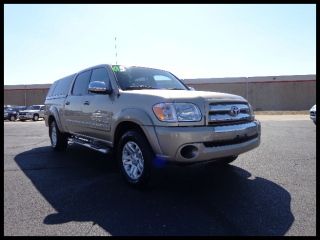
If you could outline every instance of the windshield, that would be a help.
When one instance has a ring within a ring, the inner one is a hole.
[[[40,106],[34,105],[32,106],[30,106],[26,109],[29,110],[39,110],[40,108]]]
[[[125,67],[117,65],[112,65],[112,69],[116,76],[121,89],[123,90],[146,89],[160,89],[183,90],[188,90],[175,76],[170,73],[166,71],[154,69],[139,67]]]

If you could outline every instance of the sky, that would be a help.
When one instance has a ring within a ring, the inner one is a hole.
[[[97,4],[4,4],[4,85],[29,84],[46,84],[91,66],[99,64],[120,64],[130,66],[142,66],[163,69],[171,72],[181,79],[291,75],[316,74],[316,4],[198,4],[156,5],[138,4],[131,5]],[[115,43],[117,47],[117,60],[116,58]]]

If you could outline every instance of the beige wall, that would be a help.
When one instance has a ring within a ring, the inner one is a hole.
[[[18,90],[12,89],[5,89],[4,92],[4,104],[7,105],[20,105],[29,106],[35,104],[44,104],[45,98],[46,95],[49,89],[16,89]]]
[[[193,84],[189,83],[188,85],[193,87],[197,90],[210,91],[222,92],[240,95],[248,100],[255,110],[265,110],[263,111],[272,110],[285,110],[289,111],[300,110],[309,110],[316,102],[316,81],[301,81],[291,82],[287,81],[285,82],[259,82],[237,83],[229,83]]]
[[[188,85],[193,87],[197,90],[222,92],[234,94],[242,96],[248,100],[255,110],[309,110],[316,102],[316,75],[297,75],[295,76],[260,77],[240,78],[229,78],[193,79],[188,79],[184,80]],[[21,105],[43,104],[50,85],[49,84],[36,85],[4,86],[4,104]],[[25,96],[26,98],[26,104],[25,103]]]

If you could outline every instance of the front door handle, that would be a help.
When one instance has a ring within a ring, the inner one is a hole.
[[[86,105],[90,105],[90,102],[88,101],[86,101],[82,104]]]
[[[70,105],[70,102],[68,101],[64,104],[66,105]]]

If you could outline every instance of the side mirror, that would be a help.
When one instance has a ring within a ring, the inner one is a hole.
[[[90,92],[95,93],[109,94],[112,93],[112,89],[106,86],[106,83],[103,81],[92,81],[94,82],[90,82],[88,89]]]
[[[194,91],[196,91],[195,88],[194,88],[190,86],[188,86],[189,90]]]

